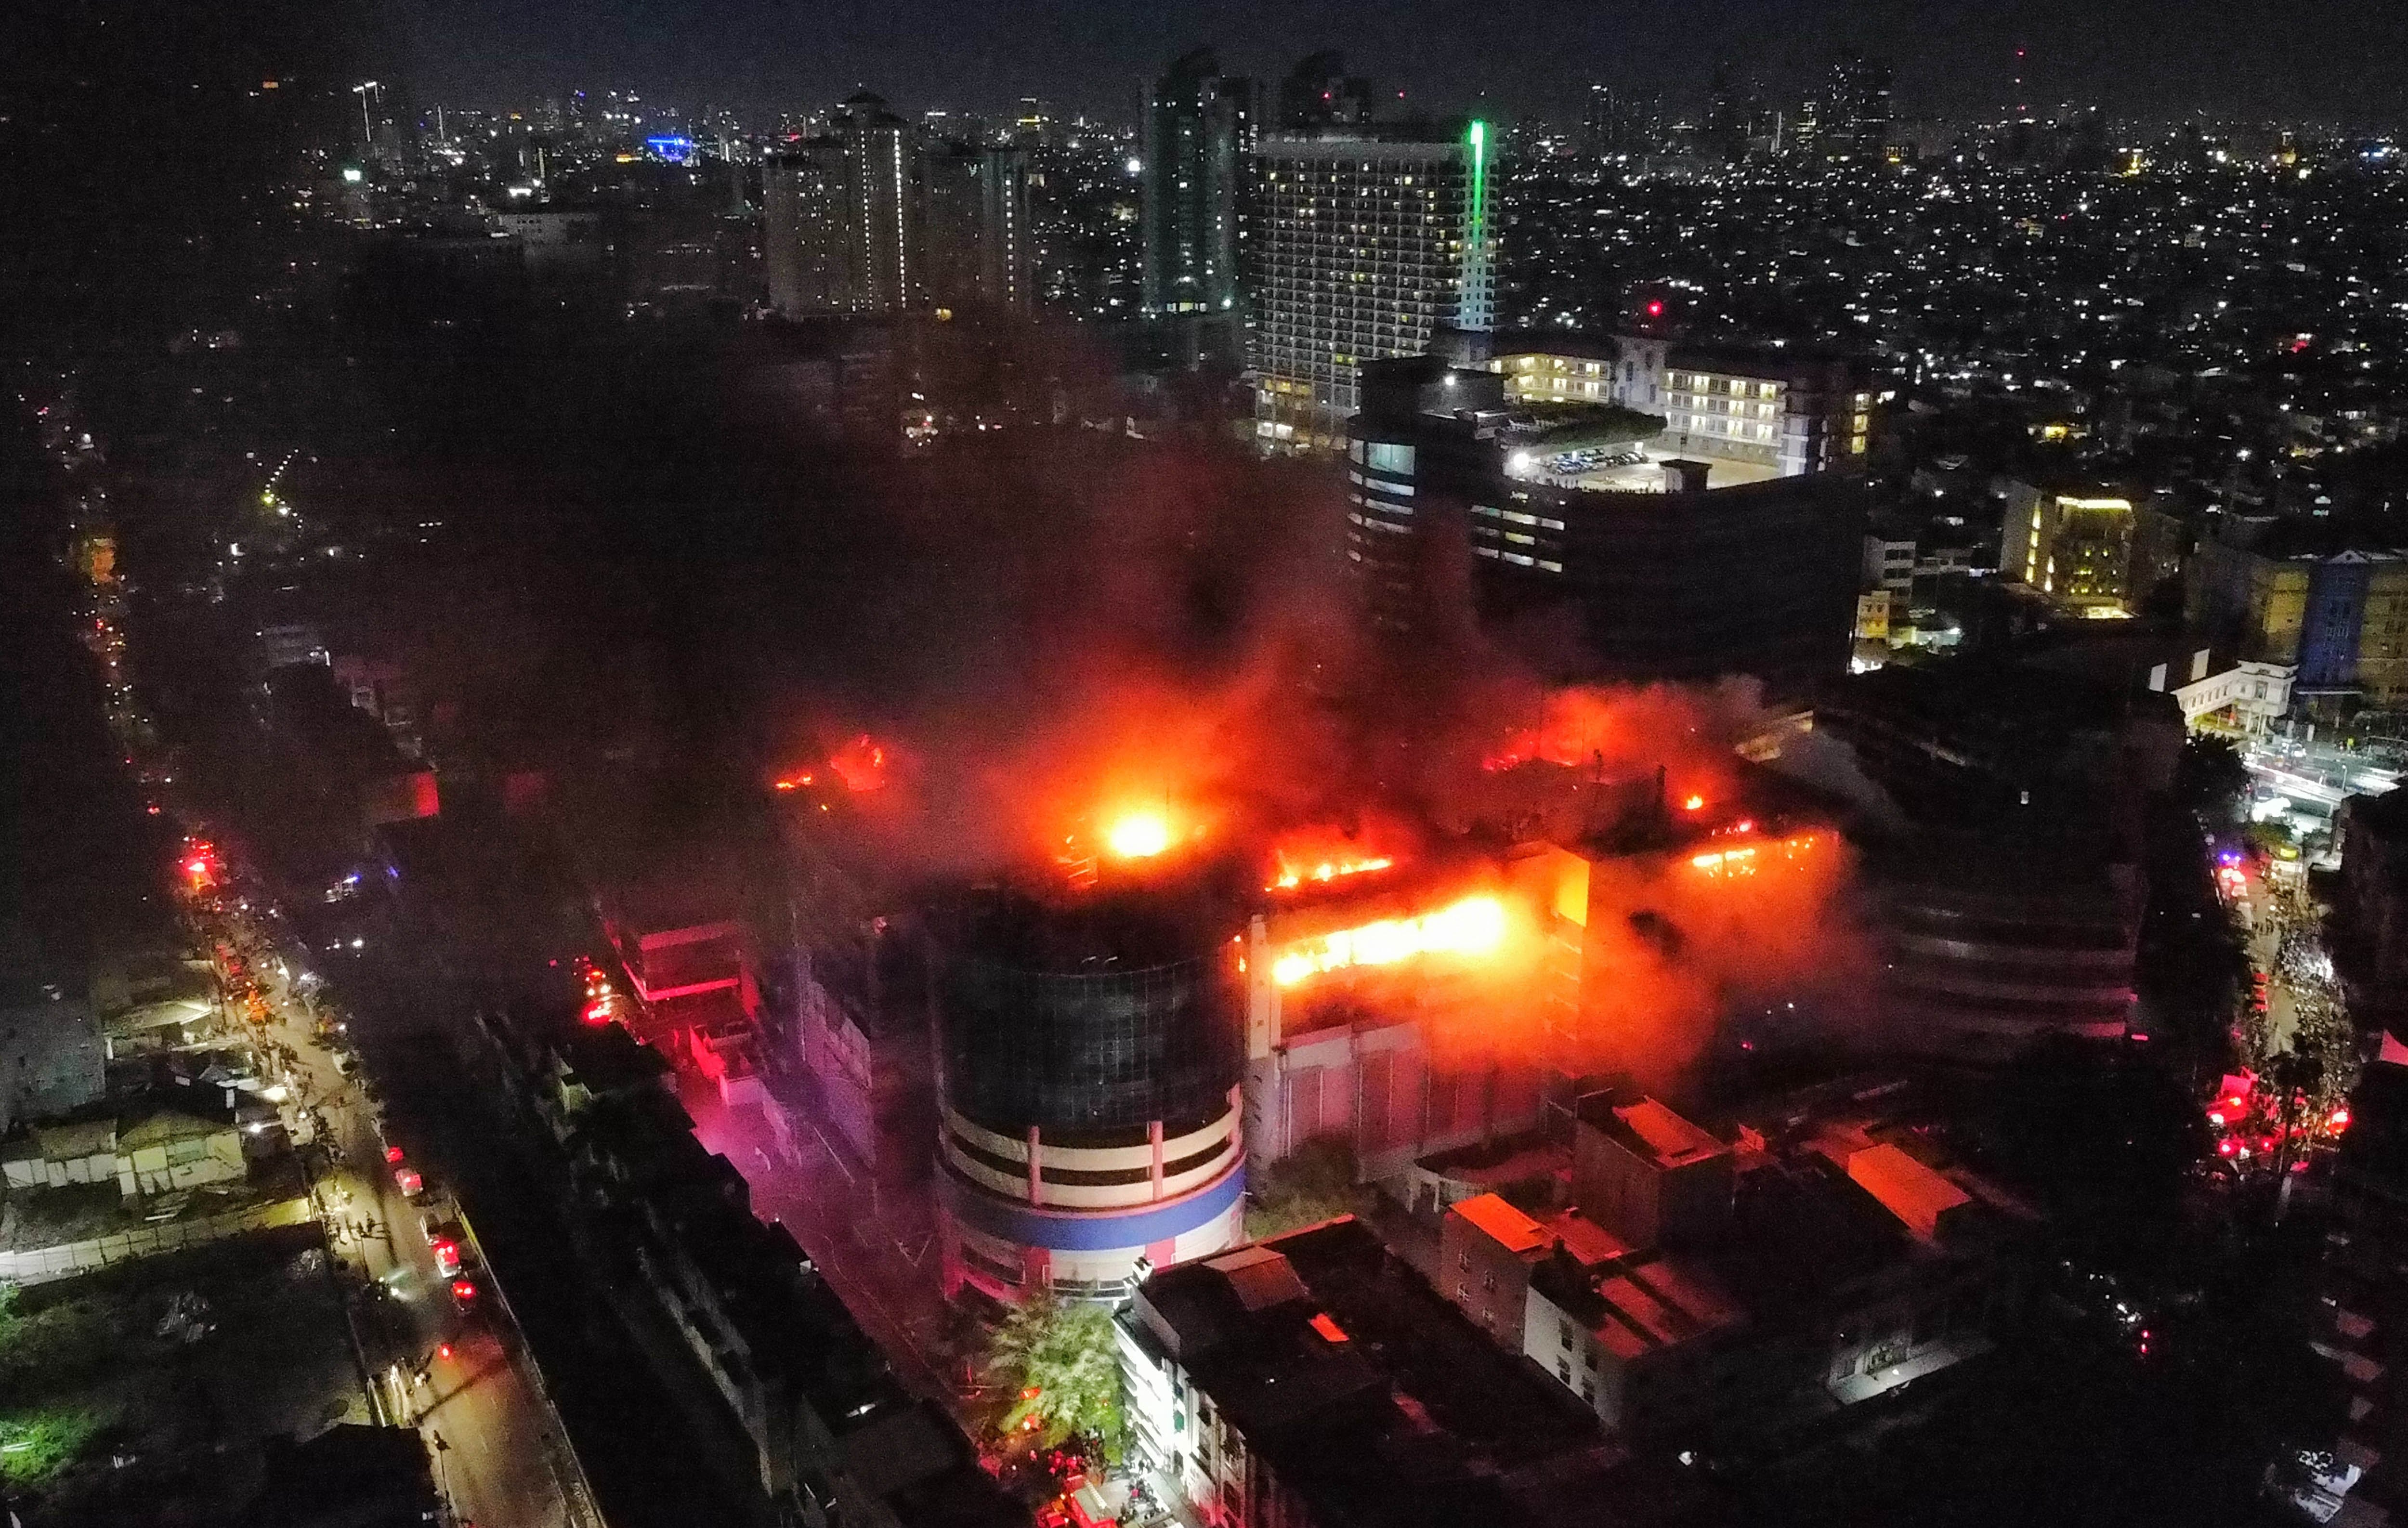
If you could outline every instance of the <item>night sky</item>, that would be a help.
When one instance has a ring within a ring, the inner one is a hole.
[[[908,108],[997,109],[1030,93],[1066,108],[1131,116],[1142,79],[1163,61],[1197,43],[1219,47],[1226,69],[1274,77],[1312,49],[1343,48],[1356,71],[1434,108],[1569,113],[1591,79],[1664,93],[1670,106],[1699,100],[1717,60],[1790,89],[1820,77],[1838,49],[1862,49],[1895,61],[1902,114],[1981,115],[2010,103],[2016,46],[2029,48],[2028,101],[2095,103],[2115,116],[2159,119],[2195,111],[2386,126],[2408,115],[2408,4],[2401,0],[2292,0],[2280,6],[2224,0],[1058,0],[1000,5],[967,0],[830,4],[812,0],[398,0],[388,14],[432,97],[492,105],[568,88],[636,88],[672,105],[811,106],[866,83]]]

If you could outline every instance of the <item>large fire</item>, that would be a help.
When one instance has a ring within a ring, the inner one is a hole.
[[[1361,839],[1353,833],[1334,827],[1319,827],[1284,833],[1272,847],[1271,866],[1266,889],[1274,892],[1293,891],[1391,868],[1398,863],[1395,855]]]
[[[1275,891],[1296,890],[1309,883],[1325,884],[1342,878],[1387,869],[1397,863],[1390,857],[1375,857],[1357,859],[1323,859],[1308,866],[1280,856],[1273,879],[1266,889]]]
[[[1481,957],[1495,953],[1504,941],[1508,916],[1500,899],[1480,894],[1420,917],[1380,921],[1355,928],[1338,931],[1302,944],[1275,961],[1272,978],[1281,986],[1295,986],[1316,975],[1348,967],[1385,965],[1426,954]]]
[[[1160,855],[1170,847],[1172,834],[1168,820],[1160,813],[1140,811],[1122,816],[1111,823],[1105,835],[1106,845],[1114,855],[1125,859],[1150,858]]]

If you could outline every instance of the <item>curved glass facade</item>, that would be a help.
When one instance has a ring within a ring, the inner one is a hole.
[[[1198,957],[1135,970],[1091,974],[1034,971],[975,959],[955,962],[945,981],[942,1027],[949,1107],[993,1130],[1010,1135],[1037,1125],[1052,1140],[1143,1132],[1156,1120],[1171,1128],[1221,1112],[1241,1072],[1236,984],[1214,957]]]

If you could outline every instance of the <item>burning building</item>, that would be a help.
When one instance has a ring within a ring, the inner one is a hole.
[[[1539,1122],[1542,1057],[1517,1039],[1530,1031],[1509,1008],[1526,1006],[1526,962],[1531,921],[1524,900],[1494,859],[1473,857],[1352,874],[1275,890],[1247,921],[1243,957],[1247,1135],[1257,1159],[1267,1164],[1318,1138],[1343,1140],[1366,1178],[1390,1177],[1425,1153],[1529,1130]]]
[[[1014,1301],[1040,1288],[1077,1297],[1119,1297],[1140,1270],[1212,1254],[1242,1239],[1246,1150],[1240,1126],[1240,947],[1227,936],[1227,904],[1195,885],[1153,883],[1057,886],[1041,893],[995,888],[974,891],[939,919],[939,1192],[947,1287]]]

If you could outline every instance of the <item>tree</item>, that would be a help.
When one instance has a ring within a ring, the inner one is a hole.
[[[1273,1236],[1358,1211],[1361,1197],[1353,1152],[1343,1141],[1324,1139],[1310,1142],[1259,1175],[1250,1188],[1245,1231],[1251,1240]]]
[[[1110,1309],[1100,1305],[1061,1301],[1048,1292],[1038,1292],[1012,1310],[995,1333],[988,1346],[985,1366],[988,1382],[1016,1397],[998,1423],[1004,1438],[1054,1449],[1075,1437],[1100,1446],[1107,1458],[1117,1457],[1121,1446],[1123,1420],[1116,1335]]]

